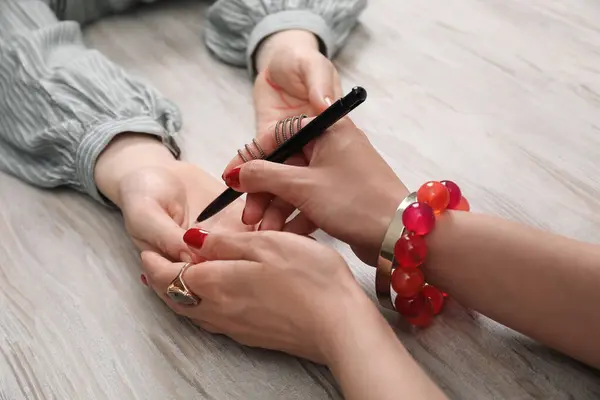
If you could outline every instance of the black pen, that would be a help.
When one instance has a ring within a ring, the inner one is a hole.
[[[301,151],[304,146],[314,139],[322,134],[335,123],[363,102],[367,98],[367,93],[365,89],[361,87],[355,87],[345,96],[334,103],[325,110],[288,140],[280,145],[272,154],[265,158],[266,161],[281,163],[285,162],[289,157]],[[204,209],[198,217],[196,222],[202,222],[213,216],[232,203],[243,194],[232,189],[228,188]]]

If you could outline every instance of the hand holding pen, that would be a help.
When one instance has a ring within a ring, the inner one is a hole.
[[[292,156],[302,151],[304,147],[313,140],[321,135],[329,128],[359,105],[363,103],[367,95],[366,91],[361,87],[354,87],[352,91],[345,96],[334,103],[288,139],[286,129],[292,130],[296,118],[292,118],[289,127],[284,123],[281,127],[277,123],[275,134],[278,146],[272,153],[266,154],[258,142],[254,141],[255,150],[260,154],[260,158],[264,158],[268,161],[276,163],[283,163]],[[242,193],[238,191],[234,190],[230,187],[211,203],[206,208],[197,218],[197,222],[203,222],[217,213],[240,197]],[[249,146],[246,146],[247,153],[253,158],[257,158]],[[246,156],[239,150],[238,154],[243,161],[247,161]],[[299,127],[302,116],[296,120]],[[281,129],[281,142],[279,139],[279,129]],[[238,171],[231,171],[235,174]],[[228,174],[223,176],[227,178]]]
[[[376,255],[388,223],[389,216],[397,206],[397,202],[407,191],[403,184],[370,144],[365,134],[346,118],[336,123],[314,142],[314,149],[309,155],[307,168],[258,160],[249,161],[238,167],[225,170],[224,176],[236,175],[236,179],[227,179],[236,191],[252,194],[259,193],[269,193],[276,196],[271,204],[278,201],[290,203],[301,212],[284,226],[283,230],[303,234],[309,233],[313,228],[313,223],[331,235],[352,245],[363,260],[369,264]],[[264,204],[262,209],[247,210],[252,206],[248,200],[242,221],[250,226],[260,222],[269,204]],[[274,147],[273,133],[259,137],[259,145],[265,149]],[[366,218],[375,222],[366,224],[351,224],[350,221],[360,221]]]

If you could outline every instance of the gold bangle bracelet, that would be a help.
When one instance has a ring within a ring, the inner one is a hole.
[[[375,284],[376,294],[379,302],[382,306],[391,310],[395,310],[391,297],[391,276],[393,268],[394,256],[394,247],[396,242],[404,232],[405,229],[402,220],[402,215],[405,209],[411,204],[417,201],[417,196],[416,192],[412,192],[400,203],[392,220],[386,232],[381,248],[376,271]]]

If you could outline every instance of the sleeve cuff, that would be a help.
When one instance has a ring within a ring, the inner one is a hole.
[[[77,151],[75,161],[77,177],[82,186],[81,189],[97,200],[105,204],[109,203],[98,190],[94,178],[94,171],[97,158],[104,149],[116,135],[126,132],[145,133],[155,136],[160,139],[176,158],[180,157],[181,151],[174,138],[174,135],[177,129],[173,124],[168,123],[164,125],[148,116],[141,116],[119,120],[112,120],[100,124],[89,131],[82,140]]]
[[[250,35],[248,42],[246,55],[248,70],[252,78],[257,72],[254,60],[254,54],[257,48],[265,38],[279,31],[294,29],[299,29],[309,31],[316,35],[319,39],[320,43],[321,51],[326,57],[330,57],[333,46],[333,34],[331,30],[324,19],[319,15],[307,10],[293,10],[289,11],[283,11],[268,15],[264,18],[255,26]]]

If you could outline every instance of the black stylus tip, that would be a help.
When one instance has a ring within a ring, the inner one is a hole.
[[[199,223],[204,221],[210,217],[206,211],[208,210],[205,210],[197,217],[196,222]]]
[[[352,89],[352,90],[360,101],[364,101],[365,100],[367,96],[367,92],[363,87],[357,86]]]

